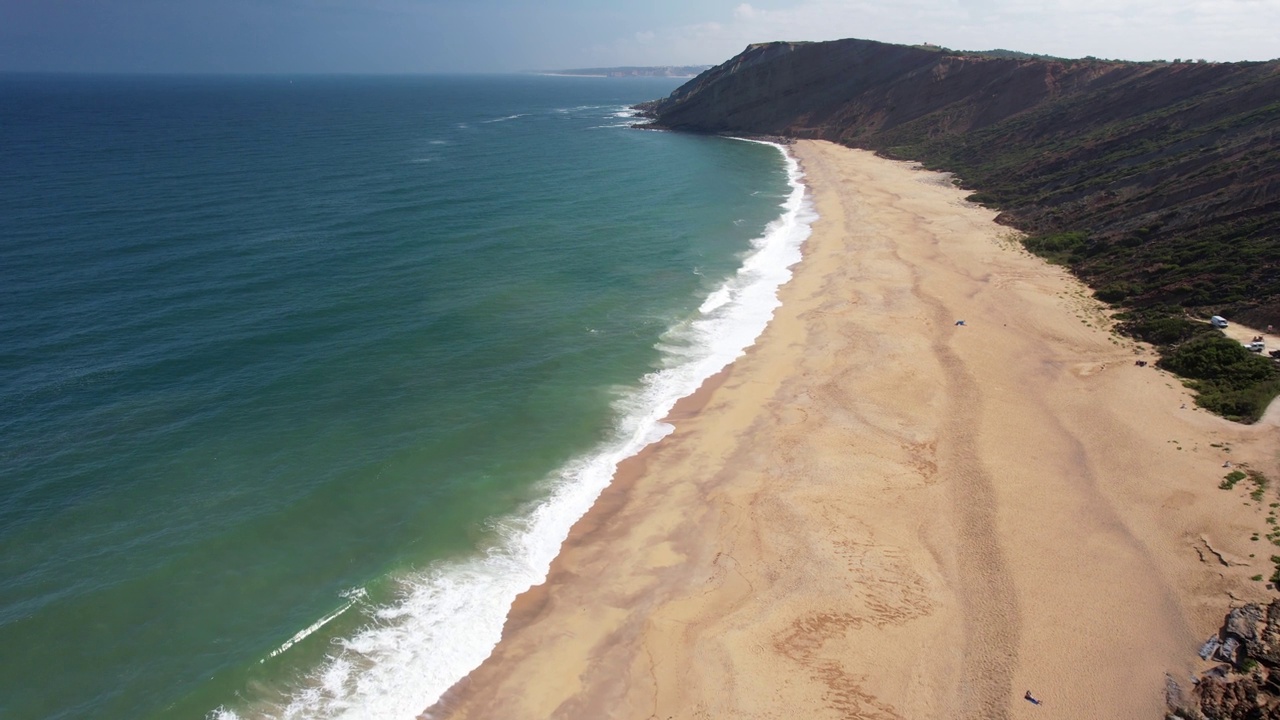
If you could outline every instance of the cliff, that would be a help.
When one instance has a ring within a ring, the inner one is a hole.
[[[1042,239],[1039,250],[1070,266],[1108,300],[1139,309],[1172,305],[1199,315],[1222,314],[1254,326],[1280,325],[1280,63],[1150,63],[1050,59],[1006,53],[961,53],[856,40],[758,44],[693,79],[664,99],[640,106],[660,127],[688,131],[766,134],[824,139],[954,172],[976,201],[1004,210],[1000,220]]]
[[[758,44],[693,79],[664,99],[638,106],[659,127],[687,131],[771,135],[828,140],[952,172],[976,201],[1002,210],[999,221],[1027,232],[1026,247],[1052,261],[1067,265],[1104,300],[1121,306],[1122,330],[1160,346],[1168,368],[1189,356],[1199,362],[1209,349],[1221,356],[1212,377],[1193,376],[1201,405],[1235,420],[1255,421],[1280,390],[1280,370],[1237,347],[1225,349],[1199,338],[1210,329],[1192,318],[1219,314],[1253,327],[1280,326],[1280,61],[1235,63],[1133,62],[1061,59],[1002,51],[965,53],[852,39],[828,42]]]

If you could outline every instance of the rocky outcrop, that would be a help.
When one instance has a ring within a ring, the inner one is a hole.
[[[1260,706],[1258,687],[1255,679],[1249,676],[1245,676],[1232,679],[1213,677],[1204,678],[1197,686],[1195,694],[1199,702],[1196,707],[1187,709],[1185,713],[1173,714],[1174,718],[1188,718],[1192,720],[1256,720],[1280,718],[1273,707]]]
[[[1221,630],[1207,641],[1201,651],[1202,659],[1224,661],[1200,675],[1190,693],[1185,693],[1171,681],[1169,696],[1169,717],[1187,720],[1280,720],[1280,599],[1266,606],[1250,604],[1234,609],[1229,613]]]
[[[1280,122],[1280,61],[1261,63],[1118,62],[967,53],[856,40],[760,44],[699,75],[664,99],[640,106],[660,127],[690,131],[765,134],[825,139],[954,172],[979,201],[1002,209],[1001,221],[1041,237],[1062,234],[1060,258],[1110,300],[1138,308],[1174,306],[1202,314],[1222,314],[1255,326],[1280,325]]]
[[[1238,638],[1243,645],[1245,656],[1270,667],[1280,668],[1280,600],[1276,600],[1265,608],[1251,604],[1232,610],[1220,635]]]

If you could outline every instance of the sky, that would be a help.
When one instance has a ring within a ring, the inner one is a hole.
[[[1264,60],[1280,57],[1280,0],[754,0],[748,4],[737,0],[507,0],[0,0],[0,71],[39,72],[240,73],[399,73],[500,72],[628,65],[718,64],[752,43],[776,40],[824,40],[853,37],[905,44],[929,43],[962,50],[1010,49],[1061,56],[1149,60],[1153,59]]]

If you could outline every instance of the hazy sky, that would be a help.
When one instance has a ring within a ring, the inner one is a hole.
[[[0,71],[215,72],[482,72],[617,65],[712,64],[726,60],[749,43],[773,40],[817,40],[854,37],[901,43],[928,42],[958,49],[1012,49],[1071,57],[1092,56],[1131,59],[1259,60],[1280,57],[1280,0],[755,0],[749,4],[731,0],[541,0],[70,0],[0,0]]]

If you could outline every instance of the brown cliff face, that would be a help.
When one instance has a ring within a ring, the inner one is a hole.
[[[663,127],[682,130],[763,133],[837,140],[846,144],[874,137],[914,123],[929,136],[962,133],[991,124],[1035,105],[1065,89],[1070,90],[1121,64],[1091,63],[1069,68],[1061,63],[952,55],[939,51],[860,40],[816,43],[772,43],[752,46],[731,60],[708,71],[648,107]]]
[[[979,201],[1004,210],[1001,221],[1044,238],[1053,259],[1068,264],[1107,299],[1133,308],[1223,315],[1260,326],[1280,323],[1280,63],[1153,63],[1015,58],[892,45],[860,40],[755,45],[642,109],[661,127],[690,131],[765,134],[825,139],[954,172]]]

